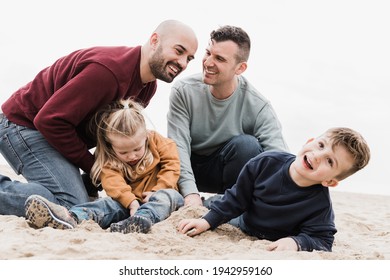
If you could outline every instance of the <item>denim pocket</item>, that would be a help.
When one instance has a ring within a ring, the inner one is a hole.
[[[0,151],[3,156],[8,163],[14,171],[16,174],[20,175],[23,167],[23,164],[19,157],[10,140],[8,134],[6,134],[2,136],[2,140],[0,146]]]

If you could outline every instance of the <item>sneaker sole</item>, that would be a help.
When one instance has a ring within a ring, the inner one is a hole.
[[[123,234],[127,233],[126,230],[127,227],[125,225],[117,224],[119,223],[114,223],[110,225],[110,232],[116,232],[123,233]]]
[[[149,232],[152,226],[152,222],[148,219],[144,217],[140,216],[133,216],[129,218],[129,219],[126,223],[122,224],[118,223],[111,224],[110,229],[111,232],[119,232],[124,234],[133,233],[145,233]]]
[[[152,224],[150,220],[144,217],[140,216],[134,216],[130,218],[130,222],[128,226],[125,231],[125,233],[146,233],[150,231]]]
[[[33,225],[37,228],[50,227],[57,229],[73,229],[74,227],[70,224],[57,218],[52,212],[49,207],[45,202],[38,198],[34,198],[27,201],[25,206],[26,214],[26,219],[28,219],[32,225]]]

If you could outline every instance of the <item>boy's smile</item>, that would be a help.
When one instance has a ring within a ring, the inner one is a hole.
[[[307,156],[305,154],[304,159],[304,165],[308,166],[307,167],[307,168],[312,169],[313,169],[313,168],[310,163]]]
[[[309,140],[303,147],[290,167],[290,174],[295,183],[302,187],[317,184],[321,184],[325,186],[336,186],[338,182],[337,176],[351,167],[353,163],[353,159],[351,155],[345,147],[341,145],[334,146],[330,140],[325,136],[318,138]]]

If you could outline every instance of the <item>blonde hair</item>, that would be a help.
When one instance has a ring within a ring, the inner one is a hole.
[[[337,176],[337,179],[342,180],[362,169],[367,165],[370,159],[371,154],[370,149],[366,141],[361,134],[349,128],[341,127],[337,127],[329,129],[325,132],[326,137],[327,135],[331,141],[333,146],[341,145],[347,149],[353,158],[354,162],[351,168],[343,172]]]
[[[94,131],[97,138],[97,144],[95,152],[95,162],[91,170],[91,177],[92,181],[95,185],[99,184],[101,171],[103,167],[112,169],[121,173],[124,178],[131,181],[137,175],[142,174],[145,170],[153,161],[153,156],[146,141],[145,153],[142,159],[133,167],[124,162],[117,157],[111,145],[110,140],[107,136],[109,134],[117,134],[129,137],[133,136],[140,130],[144,130],[146,135],[147,132],[145,120],[142,112],[144,108],[138,103],[129,99],[122,99],[111,104],[96,113],[90,124],[91,131]]]

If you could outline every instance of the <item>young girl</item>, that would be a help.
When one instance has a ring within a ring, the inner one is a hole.
[[[128,100],[121,100],[111,105],[95,115],[94,124],[97,141],[95,156],[96,160],[91,172],[91,177],[94,184],[102,186],[108,196],[95,201],[73,206],[68,210],[64,207],[53,203],[38,195],[33,195],[28,198],[25,205],[26,217],[34,227],[41,228],[47,226],[63,229],[71,229],[84,220],[93,219],[103,228],[109,228],[113,232],[138,232],[147,233],[153,224],[164,220],[174,211],[183,205],[184,201],[178,190],[177,182],[179,177],[180,167],[179,158],[175,142],[154,131],[147,130],[145,120],[142,114],[143,107],[134,101]]]

